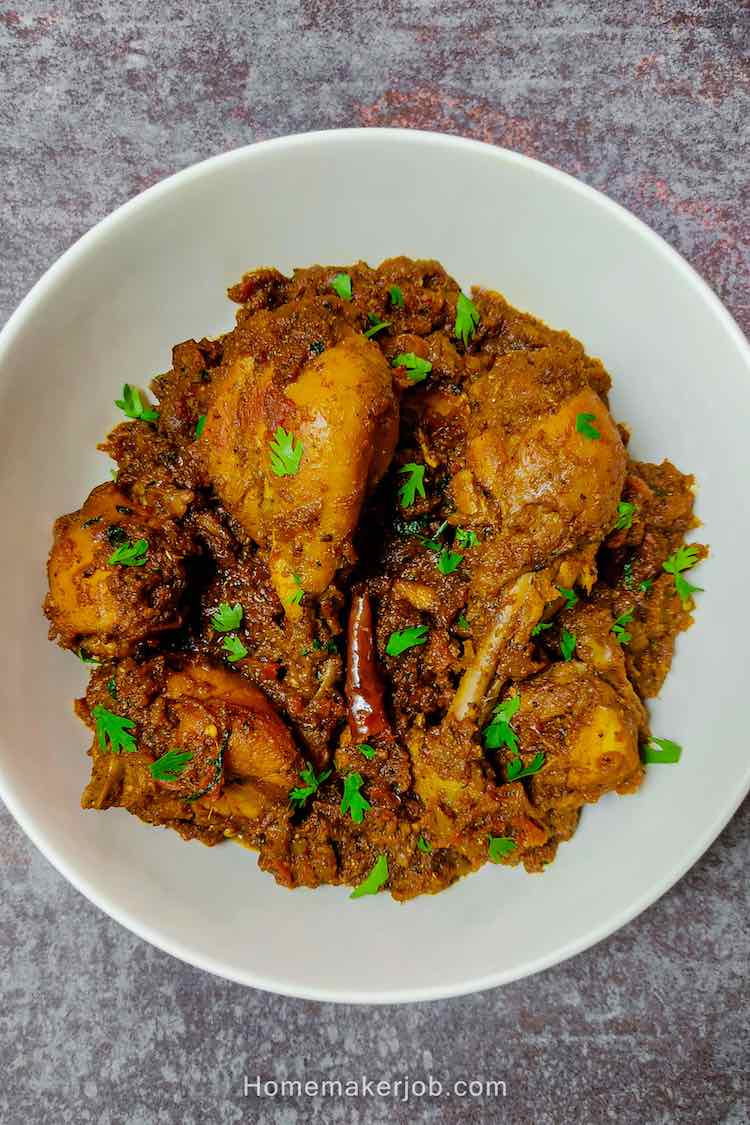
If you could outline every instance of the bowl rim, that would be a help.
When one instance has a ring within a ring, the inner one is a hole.
[[[124,202],[84,233],[41,275],[0,330],[0,381],[5,356],[23,331],[27,317],[64,274],[150,202],[189,183],[210,175],[218,168],[262,157],[264,153],[352,141],[445,147],[456,152],[480,151],[503,162],[522,165],[567,191],[574,191],[621,223],[665,258],[716,316],[750,372],[750,346],[738,324],[708,284],[677,250],[635,215],[601,191],[544,162],[506,148],[470,138],[432,131],[392,128],[344,128],[291,134],[247,144],[202,160],[177,171]],[[518,980],[561,963],[605,939],[642,913],[681,879],[725,828],[750,790],[750,761],[744,778],[740,775],[733,800],[716,814],[697,837],[692,848],[677,861],[667,875],[655,879],[640,896],[598,926],[560,948],[507,969],[477,977],[467,976],[459,983],[373,992],[300,985],[296,982],[237,969],[223,963],[219,957],[203,956],[184,942],[165,939],[145,921],[92,887],[89,877],[75,869],[50,843],[41,824],[23,809],[5,776],[0,758],[0,798],[29,839],[72,886],[109,917],[156,948],[192,966],[230,981],[279,995],[312,1001],[359,1004],[396,1004],[431,1001],[475,993]]]

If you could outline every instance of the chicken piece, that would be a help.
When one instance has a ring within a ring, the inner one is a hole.
[[[351,541],[365,497],[384,475],[393,454],[398,432],[398,405],[392,387],[390,370],[376,345],[345,328],[338,343],[308,361],[292,382],[280,386],[272,360],[258,365],[251,355],[239,355],[225,370],[208,413],[202,442],[208,475],[223,503],[260,547],[270,549],[269,564],[273,585],[290,618],[300,617],[301,611],[295,593],[321,595],[342,563],[353,560]],[[294,449],[303,446],[298,468],[292,461],[290,472],[278,476],[271,465],[271,444],[280,427],[293,437]]]
[[[190,539],[173,520],[157,518],[152,511],[137,504],[113,483],[104,483],[93,490],[79,511],[58,518],[54,526],[53,544],[48,563],[49,592],[43,608],[50,621],[50,637],[63,646],[102,660],[129,655],[137,643],[183,624],[182,598],[187,584],[183,558],[192,551]]]

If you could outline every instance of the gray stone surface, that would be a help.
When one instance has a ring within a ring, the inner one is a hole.
[[[540,157],[607,191],[655,227],[704,274],[746,330],[750,327],[750,245],[747,135],[750,21],[747,4],[731,0],[607,2],[519,0],[395,0],[366,4],[358,0],[256,0],[252,4],[26,0],[15,9],[0,4],[1,321],[61,251],[113,207],[169,173],[208,155],[265,137],[316,128],[383,124],[431,128],[483,138]],[[195,1123],[249,1121],[287,1125],[308,1122],[509,1122],[738,1123],[747,1121],[747,888],[749,807],[747,803],[704,859],[650,911],[595,949],[536,978],[466,999],[405,1008],[357,1009],[279,999],[216,980],[155,951],[101,915],[62,880],[0,809],[0,1121],[7,1122]],[[330,1079],[422,1077],[431,1072],[447,1084],[454,1079],[505,1080],[508,1097],[436,1098],[405,1103],[376,1097],[244,1098],[241,1077]]]

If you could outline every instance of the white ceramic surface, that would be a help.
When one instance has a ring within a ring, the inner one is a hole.
[[[283,138],[226,154],[175,175],[122,207],[69,250],[35,286],[0,335],[0,613],[5,635],[5,671],[0,681],[0,795],[34,842],[75,886],[117,920],[166,951],[215,973],[264,989],[319,999],[362,1002],[432,999],[496,985],[544,968],[600,940],[653,902],[700,856],[732,814],[749,786],[744,631],[736,625],[745,594],[749,540],[743,498],[750,465],[750,350],[730,316],[689,266],[651,231],[608,199],[559,172],[510,152],[445,136],[385,130],[354,130]],[[699,479],[698,511],[714,553],[695,576],[701,586],[695,628],[680,638],[672,675],[652,710],[654,731],[685,745],[679,767],[653,767],[637,796],[606,799],[584,812],[581,828],[543,877],[490,866],[436,897],[399,905],[386,896],[350,902],[345,889],[287,892],[257,870],[253,855],[230,845],[211,850],[143,825],[124,812],[83,813],[78,800],[88,774],[87,734],[71,713],[71,699],[83,689],[86,673],[73,656],[49,645],[40,611],[51,523],[57,514],[74,509],[111,466],[94,447],[118,417],[113,402],[125,380],[144,385],[153,373],[169,368],[172,343],[228,329],[234,315],[224,289],[251,266],[378,261],[396,253],[438,258],[463,284],[480,283],[502,290],[513,303],[573,332],[604,360],[614,379],[613,412],[634,427],[633,452],[644,459],[668,457]]]

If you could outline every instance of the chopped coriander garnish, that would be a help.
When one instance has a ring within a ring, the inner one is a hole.
[[[553,622],[547,622],[541,621],[534,626],[531,631],[531,635],[532,637],[540,635],[544,631],[553,627]]]
[[[638,589],[644,592],[648,592],[651,588],[653,584],[653,580],[646,579],[639,583]]]
[[[106,529],[105,533],[109,543],[113,548],[124,544],[128,542],[127,533],[121,525],[117,524],[110,524]]]
[[[623,571],[623,580],[625,587],[632,590],[633,582],[633,562],[629,561],[624,564]]]
[[[561,636],[560,647],[561,654],[566,662],[570,661],[575,651],[577,642],[574,634],[563,627]]]
[[[354,772],[347,775],[344,779],[344,789],[340,806],[341,812],[345,814],[349,812],[353,822],[358,824],[363,822],[364,813],[371,808],[371,804],[360,792],[364,780],[359,773]]]
[[[363,882],[356,887],[349,896],[353,900],[367,895],[376,894],[385,883],[388,877],[388,863],[386,854],[381,854],[368,875]]]
[[[456,621],[456,627],[463,631],[470,632],[470,625],[468,620],[464,614],[460,613]]]
[[[438,569],[443,575],[448,575],[454,572],[463,560],[463,554],[453,551],[446,547],[441,549],[437,562]]]
[[[651,737],[648,743],[641,750],[641,760],[648,764],[676,764],[681,759],[682,747],[678,744],[670,740]]]
[[[702,591],[702,588],[692,585],[682,576],[682,572],[691,568],[699,561],[698,548],[693,545],[683,544],[672,553],[662,565],[663,570],[673,575],[676,592],[684,604],[690,599],[693,593]]]
[[[304,596],[304,590],[301,584],[301,578],[294,573],[293,578],[295,584],[295,588],[293,592],[287,600],[287,605],[300,605]]]
[[[393,308],[405,308],[405,303],[403,293],[400,287],[395,285],[390,287],[389,291],[390,301]]]
[[[371,745],[364,743],[359,744],[357,748],[362,755],[368,760],[372,760],[375,755],[375,749]]]
[[[632,640],[632,635],[626,631],[625,626],[633,620],[634,614],[632,610],[629,610],[620,615],[614,622],[612,626],[611,631],[620,645],[626,645]]]
[[[579,599],[577,595],[573,589],[560,586],[556,586],[557,589],[566,602],[565,608],[570,609],[576,605]]]
[[[343,300],[347,301],[351,301],[352,297],[352,280],[350,275],[346,273],[337,273],[331,280],[330,284],[335,293]]]
[[[147,422],[156,421],[159,417],[158,413],[152,409],[145,407],[139,391],[136,387],[126,383],[123,387],[123,398],[115,401],[115,405],[123,411],[128,418]]]
[[[129,732],[135,729],[135,724],[133,720],[119,716],[99,705],[95,705],[91,713],[96,725],[96,734],[100,748],[104,752],[118,753],[122,750],[129,753],[137,752],[137,746],[133,735]]]
[[[295,475],[299,472],[301,458],[304,451],[303,443],[296,438],[292,432],[288,432],[280,426],[275,431],[274,438],[270,445],[270,457],[272,470],[276,476]]]
[[[100,667],[102,662],[98,659],[88,654],[82,646],[78,648],[77,655],[83,664],[95,667]]]
[[[625,501],[618,502],[618,515],[613,530],[630,530],[634,516],[636,511],[636,505]]]
[[[200,438],[204,430],[206,422],[206,414],[201,414],[198,418],[195,426],[194,435],[195,439]]]
[[[532,761],[528,766],[524,766],[521,758],[518,756],[510,760],[507,764],[506,770],[508,781],[515,781],[527,776],[530,776],[538,772],[544,764],[546,755],[542,752],[537,752]]]
[[[494,863],[498,863],[505,857],[515,850],[517,845],[513,839],[509,837],[496,837],[489,835],[488,853],[490,861]]]
[[[415,463],[408,463],[399,470],[399,474],[408,474],[406,480],[399,488],[399,500],[401,507],[405,508],[412,505],[417,495],[424,499],[426,495],[424,484],[425,465]]]
[[[465,529],[458,527],[455,533],[455,544],[463,549],[472,548],[479,543],[478,537],[474,531]]]
[[[425,644],[427,640],[428,628],[423,625],[406,628],[400,631],[395,631],[391,633],[386,646],[386,654],[396,657],[411,648]]]
[[[454,328],[454,336],[463,342],[464,347],[468,347],[469,341],[475,331],[480,319],[480,315],[474,303],[460,291],[457,299],[455,323]]]
[[[225,602],[221,602],[218,609],[211,618],[211,623],[214,629],[219,632],[229,632],[238,629],[241,623],[243,616],[243,607],[238,603],[232,606]]]
[[[136,566],[141,566],[145,564],[148,552],[148,543],[146,539],[140,539],[134,542],[126,540],[126,542],[117,547],[109,557],[107,561],[109,565]]]
[[[384,329],[391,326],[391,322],[381,320],[377,315],[370,313],[367,315],[370,326],[363,334],[367,339],[371,338],[379,332]]]
[[[425,379],[432,369],[432,365],[430,361],[424,359],[411,352],[398,354],[392,362],[392,366],[397,367],[402,367],[407,371],[407,376],[412,383],[416,383]]]
[[[245,658],[248,654],[248,651],[237,635],[232,634],[224,638],[221,647],[227,655],[228,662],[234,663]]]
[[[592,423],[596,420],[596,415],[592,413],[577,413],[575,427],[577,432],[591,440],[596,440],[601,438],[601,434]]]
[[[107,681],[106,687],[108,692],[113,699],[118,700],[116,681],[114,676]]]
[[[428,854],[432,852],[432,847],[423,835],[419,835],[417,842],[417,846],[422,853]]]
[[[484,745],[488,749],[498,749],[506,745],[513,753],[517,753],[518,747],[517,736],[511,724],[512,719],[519,709],[521,703],[520,696],[516,693],[496,706],[493,711],[491,721],[483,730]]]
[[[174,748],[167,751],[149,766],[150,773],[154,779],[164,781],[173,781],[177,780],[193,757],[191,752],[182,752]]]
[[[325,350],[325,344],[321,340],[316,340],[311,343],[309,347],[310,353],[317,356],[321,355]]]
[[[322,771],[317,777],[313,765],[308,765],[300,771],[300,776],[305,785],[291,790],[289,797],[290,801],[296,802],[299,808],[303,807],[308,798],[314,794],[320,786],[330,775],[332,771],[330,769]]]

